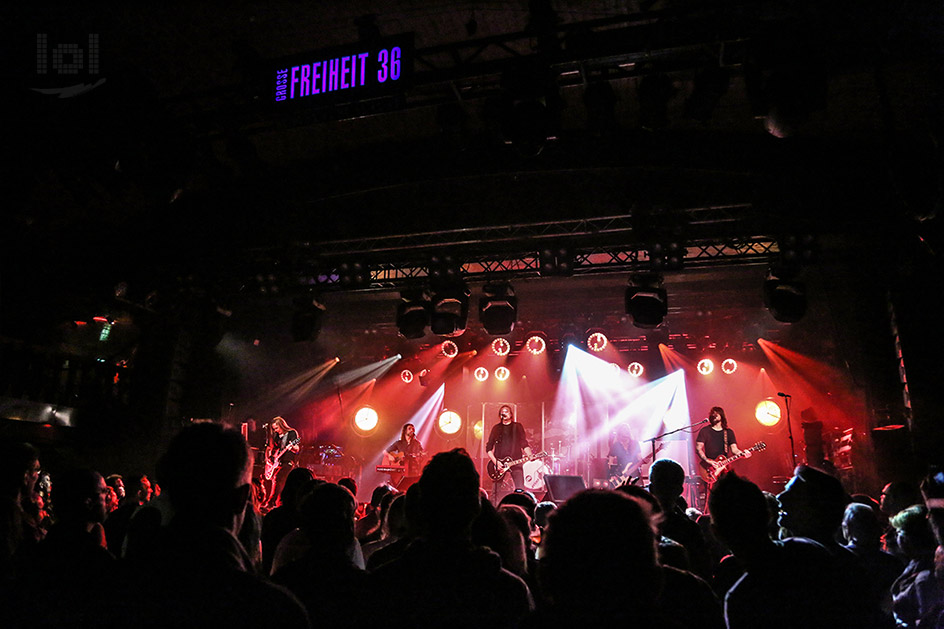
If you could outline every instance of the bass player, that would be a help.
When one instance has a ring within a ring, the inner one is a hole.
[[[485,452],[495,467],[499,470],[505,471],[505,465],[501,460],[515,460],[523,458],[531,459],[533,455],[523,426],[515,420],[512,407],[508,405],[502,405],[499,410],[499,423],[495,424],[491,430],[485,446]],[[513,480],[515,489],[525,490],[523,466],[523,462],[507,468],[508,474],[503,475],[500,479],[494,482],[492,500],[496,502],[501,498],[500,493],[506,476],[510,475]]]
[[[286,420],[279,415],[271,420],[270,425],[271,432],[265,450],[265,475],[269,490],[268,494],[269,498],[266,507],[269,509],[274,508],[289,473],[295,467],[295,458],[300,449],[298,432],[287,424]]]

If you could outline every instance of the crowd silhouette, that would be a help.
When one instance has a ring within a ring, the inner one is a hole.
[[[647,489],[629,483],[614,489],[586,489],[561,502],[540,501],[529,491],[515,491],[493,504],[472,459],[462,448],[435,454],[405,493],[385,484],[373,489],[369,505],[357,505],[354,479],[332,484],[299,466],[287,477],[276,508],[264,512],[253,483],[250,450],[240,433],[214,423],[198,423],[182,429],[170,442],[151,477],[142,473],[116,474],[88,468],[56,469],[45,481],[40,450],[26,443],[4,442],[0,454],[2,509],[0,516],[0,627],[365,627],[382,623],[405,627],[493,628],[614,627],[715,628],[944,627],[944,473],[932,467],[922,483],[888,483],[879,497],[848,494],[839,478],[822,469],[801,464],[776,497],[734,472],[724,472],[710,490],[706,513],[687,507],[682,497],[686,474],[677,462],[663,458],[652,465]]]

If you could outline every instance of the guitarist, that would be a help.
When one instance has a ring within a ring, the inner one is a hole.
[[[298,432],[287,424],[286,420],[280,416],[276,416],[270,423],[271,432],[266,444],[265,455],[267,465],[276,464],[276,470],[270,482],[270,488],[268,506],[274,508],[289,473],[295,465],[295,458],[300,449]]]
[[[422,444],[415,436],[415,426],[411,423],[407,423],[402,427],[400,439],[387,448],[383,456],[383,464],[388,466],[405,465],[405,477],[417,477],[421,476],[427,453]],[[397,486],[404,475],[400,474],[391,474],[392,485]]]
[[[495,424],[489,434],[485,447],[486,454],[497,469],[505,469],[500,459],[510,459],[515,460],[526,456],[530,459],[533,455],[523,426],[515,421],[512,407],[504,404],[499,410],[499,423]],[[523,463],[511,467],[506,475],[512,477],[516,489],[525,490]],[[506,478],[505,477],[494,483],[492,499],[497,501],[502,497],[498,495]]]
[[[615,438],[611,444],[607,455],[608,467],[608,477],[613,488],[621,484],[626,480],[635,465],[640,461],[641,455],[639,445],[633,437],[629,424],[623,423],[617,427]]]
[[[711,408],[708,418],[709,425],[702,428],[696,437],[695,448],[702,467],[708,471],[722,467],[715,459],[737,455],[749,458],[752,454],[748,451],[743,451],[738,447],[736,437],[733,429],[729,428],[724,411],[719,405]]]

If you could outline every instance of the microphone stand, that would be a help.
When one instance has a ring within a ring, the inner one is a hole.
[[[791,452],[793,469],[797,466],[794,438],[792,428],[790,405],[791,395],[781,394],[784,399],[786,412],[787,416],[788,434],[791,445]]]
[[[667,431],[648,440],[650,442],[652,453],[652,462],[655,462],[655,456],[657,452],[655,444],[656,441],[675,433],[696,428],[704,424],[709,423],[709,419],[707,418],[693,424],[669,431]]]

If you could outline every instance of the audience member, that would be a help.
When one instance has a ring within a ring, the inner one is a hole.
[[[544,549],[538,575],[543,598],[548,603],[529,616],[523,626],[527,628],[648,626],[679,627],[684,625],[659,613],[654,603],[663,586],[663,574],[658,565],[656,546],[656,527],[646,503],[618,491],[589,489],[574,495],[551,514],[543,543]]]
[[[297,507],[300,489],[314,478],[313,472],[304,467],[295,467],[288,473],[279,498],[279,505],[266,513],[262,518],[261,533],[262,561],[262,572],[267,575],[271,573],[272,562],[277,548],[283,537],[299,526]]]
[[[214,423],[197,423],[184,428],[172,440],[158,465],[158,475],[174,510],[174,516],[161,537],[159,551],[133,564],[135,570],[112,608],[104,611],[115,615],[108,626],[163,627],[250,627],[269,626],[305,628],[309,626],[306,610],[291,593],[254,574],[251,558],[236,536],[242,525],[251,491],[251,464],[248,447],[241,433]]]
[[[302,496],[298,505],[301,530],[311,542],[306,552],[299,558],[277,569],[272,577],[274,581],[289,588],[306,606],[312,619],[317,618],[319,626],[334,627],[353,627],[366,626],[372,611],[364,608],[362,597],[366,589],[367,575],[362,566],[358,566],[352,559],[352,549],[358,544],[354,535],[356,503],[349,489],[330,483],[320,483]]]
[[[499,557],[489,550],[472,544],[471,526],[481,509],[479,488],[480,478],[472,461],[463,449],[436,454],[425,467],[418,483],[421,535],[406,550],[402,556],[377,568],[370,576],[373,606],[396,614],[397,622],[408,627],[515,627],[533,607],[531,594],[525,582],[502,566]]]
[[[654,462],[649,471],[650,479],[649,492],[658,499],[662,507],[662,516],[659,526],[662,535],[684,546],[687,552],[691,571],[705,579],[711,579],[711,562],[706,542],[699,526],[687,516],[678,501],[684,491],[685,475],[683,468],[676,461],[669,459],[661,459]]]
[[[919,627],[918,621],[944,601],[944,591],[934,575],[934,555],[938,545],[928,520],[928,508],[923,504],[909,507],[892,516],[891,523],[897,534],[897,545],[902,554],[908,559],[908,563],[901,575],[891,586],[892,606],[894,617],[899,627]]]
[[[891,586],[904,570],[904,563],[895,556],[883,550],[881,546],[882,526],[877,510],[867,504],[852,502],[846,508],[842,524],[843,536],[846,542],[845,547],[854,553],[861,563],[872,587],[872,595],[879,602],[882,612],[887,618],[891,618]]]
[[[769,533],[767,500],[756,485],[732,472],[722,474],[711,490],[708,503],[716,534],[730,548],[746,572],[727,592],[724,604],[727,629],[746,627],[784,628],[871,627],[878,624],[877,606],[862,600],[862,582],[849,573],[822,544],[807,538],[792,538],[780,541],[772,540]],[[795,493],[805,490],[795,476],[787,486]],[[799,508],[800,500],[793,501],[791,496],[787,501],[791,509]],[[811,531],[823,528],[816,516]],[[807,506],[816,501],[811,496],[802,502]]]

